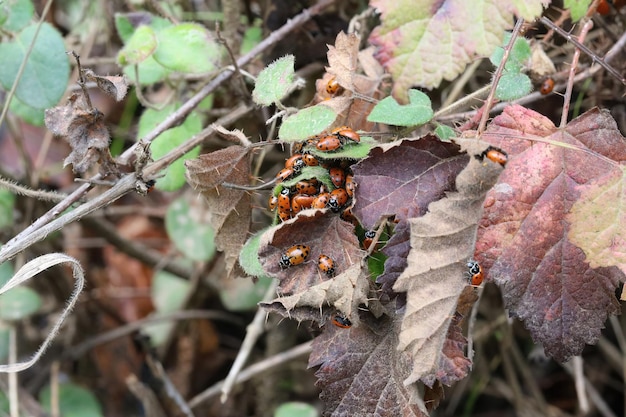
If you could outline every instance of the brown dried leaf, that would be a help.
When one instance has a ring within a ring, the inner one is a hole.
[[[63,136],[69,143],[72,150],[64,162],[64,166],[72,164],[74,173],[83,173],[95,163],[101,160],[105,163],[108,171],[114,166],[108,150],[110,139],[109,133],[104,121],[104,115],[96,109],[89,108],[81,92],[76,93],[68,99],[67,105],[52,108],[45,111],[45,124],[52,133],[58,136]]]
[[[184,162],[187,169],[186,176],[189,183],[205,197],[210,215],[209,221],[216,233],[216,245],[225,255],[228,275],[232,272],[239,255],[240,250],[246,240],[251,218],[251,198],[248,192],[221,186],[224,182],[241,185],[247,185],[250,175],[249,151],[241,146],[231,146]]]
[[[95,82],[101,90],[114,99],[119,102],[126,96],[129,87],[127,79],[125,75],[119,76],[100,76],[89,70],[84,70],[83,73],[86,79]]]
[[[327,55],[329,64],[327,68],[327,72],[335,76],[337,82],[344,88],[353,91],[354,87],[353,78],[357,72],[357,64],[360,39],[355,33],[347,34],[341,32],[336,36],[335,45],[328,45],[329,50]]]
[[[424,216],[407,220],[411,227],[411,248],[408,258],[408,266],[396,281],[393,291],[407,293],[407,301],[403,318],[398,348],[412,356],[412,372],[404,383],[408,384],[421,380],[431,387],[437,378],[446,382],[467,372],[467,362],[457,363],[449,369],[441,367],[457,361],[458,339],[456,333],[448,334],[461,292],[467,286],[466,263],[473,253],[477,226],[482,214],[482,204],[487,191],[494,185],[502,169],[501,165],[479,156],[487,147],[486,143],[473,139],[461,139],[457,141],[471,157],[469,163],[456,179],[456,192],[450,192],[443,198],[430,204]],[[452,360],[442,362],[442,355],[448,355]]]
[[[354,264],[341,274],[311,287],[301,292],[288,296],[279,297],[268,303],[261,303],[262,307],[270,307],[272,311],[291,318],[291,311],[301,308],[299,320],[323,321],[323,307],[330,306],[341,313],[350,320],[355,327],[359,325],[358,309],[360,305],[368,306],[369,280],[361,264]]]
[[[535,341],[542,343],[547,353],[560,362],[580,353],[585,345],[597,341],[608,314],[616,314],[620,309],[613,291],[625,277],[616,267],[591,267],[583,251],[572,243],[571,230],[587,230],[586,242],[578,241],[583,247],[593,243],[592,235],[600,236],[608,230],[598,228],[594,217],[572,213],[573,207],[583,198],[592,198],[594,193],[586,194],[598,182],[606,182],[620,167],[612,161],[626,161],[626,143],[608,112],[594,109],[574,120],[563,130],[557,130],[548,119],[532,111],[512,105],[494,120],[487,133],[493,144],[507,151],[510,161],[497,186],[488,194],[475,253],[489,278],[500,286],[507,307],[513,315],[524,321]],[[605,200],[603,209],[616,202]],[[609,245],[610,238],[600,245]]]
[[[363,416],[386,417],[394,416],[417,417],[427,417],[427,412],[415,385],[405,385],[401,382],[406,378],[410,365],[410,358],[405,354],[396,350],[398,326],[389,319],[370,324],[366,317],[362,326],[344,329],[328,324],[321,335],[314,340],[308,367],[319,367],[317,384],[322,390],[320,396],[325,405],[325,416]]]
[[[317,261],[320,254],[324,254],[334,259],[336,276],[340,275],[354,265],[360,266],[365,254],[359,247],[358,239],[355,234],[353,225],[340,219],[337,215],[326,210],[305,210],[299,213],[296,217],[270,229],[262,236],[259,251],[259,260],[268,276],[280,279],[279,290],[283,295],[290,295],[302,293],[330,278],[320,272],[317,265]],[[311,248],[310,255],[305,263],[284,269],[279,266],[279,259],[286,250],[296,244],[304,244]]]

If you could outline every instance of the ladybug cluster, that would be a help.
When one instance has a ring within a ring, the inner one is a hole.
[[[304,167],[320,166],[328,170],[328,174],[334,188],[332,189],[315,178],[307,179],[297,182],[294,186],[277,188],[280,192],[271,194],[268,204],[270,211],[277,210],[278,217],[283,221],[290,219],[302,210],[311,208],[318,209],[329,208],[334,212],[338,212],[347,207],[354,193],[355,187],[349,165],[344,161],[338,162],[331,159],[319,159],[307,150],[313,147],[319,151],[330,153],[339,149],[349,142],[360,142],[360,136],[351,128],[344,126],[334,130],[329,134],[322,135],[307,140],[304,144],[300,144],[293,155],[286,160],[284,167],[276,176],[279,184],[298,175]],[[345,219],[354,223],[354,217],[349,212],[341,215]]]

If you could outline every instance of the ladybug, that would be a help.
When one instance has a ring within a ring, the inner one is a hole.
[[[346,178],[344,170],[338,167],[332,167],[329,171],[330,178],[335,187],[340,188],[344,183]]]
[[[289,220],[291,217],[291,209],[290,192],[289,188],[283,188],[281,191],[277,201],[278,213],[279,218],[283,221]]]
[[[485,157],[493,162],[498,163],[504,167],[508,160],[508,155],[503,151],[495,147],[489,146],[482,154],[483,157]]]
[[[360,142],[360,135],[351,128],[346,126],[342,126],[333,130],[330,134],[334,135],[343,141],[348,141],[350,140],[356,142]]]
[[[302,157],[302,159],[306,166],[318,166],[319,164],[319,162],[316,157],[310,154],[304,154]]]
[[[325,89],[328,94],[332,96],[333,95],[337,94],[341,88],[339,84],[336,80],[334,76],[329,79],[329,80],[326,85]]]
[[[335,270],[334,261],[329,257],[327,255],[321,254],[318,259],[318,267],[320,271],[324,273],[329,277],[330,277],[334,276],[335,272]]]
[[[151,192],[155,189],[156,181],[157,180],[152,179],[145,182],[146,188],[147,188],[146,193],[150,193]]]
[[[479,263],[473,260],[469,260],[467,264],[470,281],[471,285],[475,286],[479,286],[483,281],[484,276],[483,271]]]
[[[544,80],[541,85],[540,90],[540,94],[545,95],[549,94],[553,91],[555,84],[555,80],[549,77]]]
[[[323,192],[316,196],[312,203],[312,208],[318,209],[322,209],[326,207],[330,198],[330,193],[326,192]]]
[[[301,264],[305,261],[308,256],[310,252],[310,247],[302,244],[298,244],[293,246],[286,250],[286,252],[281,255],[279,262],[279,266],[283,269],[293,266]]]
[[[365,250],[369,249],[371,245],[376,234],[377,233],[373,230],[367,230],[365,233],[363,242],[362,243]]]
[[[350,328],[352,325],[351,321],[347,318],[341,315],[337,314],[332,319],[332,323],[336,326],[342,328]]]
[[[356,186],[355,182],[353,180],[353,175],[347,175],[345,181],[345,189],[348,194],[349,197],[353,197]]]
[[[334,212],[338,212],[341,208],[347,204],[349,198],[347,193],[345,189],[341,188],[337,188],[330,193],[330,197],[328,201],[327,206]]]
[[[270,211],[272,211],[277,207],[278,203],[278,197],[272,194],[269,199],[268,202],[268,206]]]
[[[301,154],[295,154],[286,160],[285,165],[285,169],[292,169],[294,173],[299,173],[301,170],[305,165]]]
[[[299,181],[296,185],[296,192],[299,194],[313,195],[317,194],[318,190],[318,184],[317,180],[313,179],[312,180],[304,181]]]
[[[316,197],[309,195],[301,194],[297,194],[292,198],[291,203],[291,208],[293,213],[295,214],[299,212],[304,209],[311,208],[313,202]]]
[[[316,148],[320,151],[327,152],[334,151],[340,148],[342,144],[339,138],[331,135],[332,136],[327,136],[319,140],[316,144]]]
[[[284,181],[291,177],[294,173],[294,170],[291,168],[285,168],[278,172],[277,176],[275,177],[279,179],[279,182]]]

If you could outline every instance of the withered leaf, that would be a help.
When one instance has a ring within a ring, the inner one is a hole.
[[[340,275],[354,265],[360,265],[366,253],[360,249],[353,225],[340,219],[338,215],[326,210],[305,210],[299,213],[296,217],[270,229],[262,236],[259,251],[259,259],[267,275],[278,278],[280,282],[278,289],[283,295],[290,295],[302,293],[330,278],[320,271],[317,264],[319,255],[324,254],[334,260],[336,276]],[[306,261],[302,264],[283,269],[279,265],[280,258],[289,248],[298,244],[310,246],[310,253]]]
[[[429,203],[443,197],[446,191],[453,191],[455,177],[466,166],[468,158],[466,154],[460,153],[458,145],[440,142],[435,136],[430,135],[418,140],[403,140],[390,146],[381,146],[372,150],[369,157],[353,166],[354,179],[358,186],[358,195],[353,211],[365,228],[372,229],[383,215],[395,215],[398,220],[405,220],[409,211],[421,215],[425,213]]]
[[[428,415],[415,385],[404,385],[403,380],[407,377],[410,366],[410,358],[405,354],[396,350],[398,329],[398,325],[393,323],[390,319],[380,320],[372,327],[365,325],[348,329],[341,329],[329,323],[325,327],[324,332],[314,340],[308,367],[320,366],[316,374],[318,380],[317,384],[322,390],[320,397],[324,403],[326,416],[365,416],[388,417],[394,416],[417,417],[424,417]]]
[[[467,371],[463,366],[441,368],[450,363],[442,360],[442,355],[457,356],[448,344],[459,344],[453,332],[449,337],[449,330],[461,293],[467,284],[466,263],[472,256],[478,223],[482,215],[483,200],[488,190],[495,184],[502,168],[500,164],[478,157],[489,145],[475,139],[461,139],[457,140],[471,157],[466,167],[456,178],[456,192],[450,192],[443,198],[430,204],[425,216],[408,219],[411,229],[411,248],[408,258],[408,266],[398,278],[393,288],[395,292],[407,292],[407,299],[399,339],[398,349],[407,352],[412,360],[411,375],[405,380],[406,385],[421,380],[431,387],[436,380],[453,380]]]
[[[45,125],[53,134],[64,137],[69,143],[72,150],[64,161],[64,166],[71,164],[75,173],[83,173],[95,163],[101,160],[107,163],[107,170],[112,168],[111,159],[108,149],[110,138],[109,132],[104,122],[104,115],[95,108],[89,108],[81,92],[75,93],[68,100],[66,105],[45,110]]]
[[[224,182],[241,185],[247,185],[250,177],[249,151],[241,146],[231,146],[184,162],[187,169],[186,175],[188,182],[204,196],[207,201],[210,214],[209,220],[216,233],[216,246],[225,253],[228,275],[232,270],[237,260],[241,249],[247,238],[247,233],[251,219],[251,198],[247,191],[223,187]]]
[[[357,63],[360,40],[359,36],[353,33],[348,35],[341,31],[337,36],[335,41],[335,45],[328,45],[329,50],[327,54],[329,65],[327,71],[335,76],[337,82],[344,88],[350,90],[354,90],[353,78],[357,71]]]
[[[487,131],[488,141],[508,152],[510,161],[497,186],[488,194],[475,254],[487,272],[487,278],[499,285],[511,314],[523,320],[536,342],[542,343],[547,354],[559,361],[564,361],[581,352],[585,344],[596,343],[608,314],[616,314],[620,307],[613,292],[625,276],[616,266],[592,268],[583,251],[570,240],[576,241],[584,248],[608,230],[597,226],[602,220],[570,213],[581,198],[593,198],[593,193],[585,195],[585,191],[613,175],[619,168],[613,161],[626,161],[626,143],[607,111],[593,109],[574,120],[563,130],[557,130],[548,119],[532,111],[512,105],[495,119]],[[585,243],[570,235],[573,227],[577,233],[587,230]],[[603,207],[607,208],[615,201],[603,201]]]
[[[300,309],[299,319],[322,321],[322,313],[325,306],[331,306],[350,320],[354,326],[359,326],[358,309],[360,305],[368,306],[369,280],[362,265],[358,263],[350,266],[347,270],[336,276],[312,286],[304,291],[288,296],[281,296],[268,303],[262,303],[262,307],[271,307],[272,311],[291,318],[291,312]]]
[[[101,90],[114,99],[119,102],[126,96],[128,89],[128,81],[124,75],[120,76],[101,76],[88,69],[82,72],[87,80],[94,81]]]

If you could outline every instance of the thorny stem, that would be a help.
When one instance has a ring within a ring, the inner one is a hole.
[[[568,33],[545,17],[539,19],[544,24],[558,33],[563,37],[576,46],[580,50],[589,55],[592,59],[600,64],[604,68],[613,76],[623,84],[626,85],[626,78],[620,74],[617,70],[608,64],[605,60],[606,56],[605,58],[601,58],[596,54],[584,45],[577,39]]]
[[[576,70],[578,63],[580,55],[580,49],[577,48],[574,53],[573,58],[570,69],[568,80],[564,97],[564,101],[561,120],[560,124],[560,128],[564,128],[567,124],[569,110],[571,98],[572,91],[574,83],[574,78],[576,74]],[[578,38],[578,42],[582,45],[586,36],[589,31],[593,26],[593,22],[589,19],[583,26],[581,30],[580,34]]]
[[[477,137],[479,137],[485,129],[490,112],[489,111],[493,104],[497,87],[512,48],[524,23],[524,20],[520,18],[516,23],[507,46],[504,49],[504,53],[499,65],[494,75],[490,92],[484,105],[484,111],[479,125],[477,131]]]
[[[10,259],[23,250],[42,239],[50,233],[59,229],[70,221],[56,222],[54,226],[46,228],[44,233],[39,230],[45,225],[50,223],[92,188],[92,184],[84,184],[8,242],[0,250],[0,263]],[[204,98],[216,89],[233,75],[234,70],[229,70],[221,73],[202,89],[143,138],[140,142],[149,143],[165,131],[181,122]],[[334,0],[322,0],[292,19],[261,42],[247,54],[236,61],[239,66],[247,65],[258,55],[302,25],[324,9],[334,3]],[[134,178],[124,178],[117,186],[104,193],[113,200],[103,201],[99,198],[97,207],[90,202],[85,205],[87,207],[80,216],[72,217],[72,221],[109,204],[134,188]],[[125,165],[134,153],[137,143],[125,151],[118,159],[119,165]],[[148,167],[158,167],[154,174],[166,166],[158,161]],[[100,175],[96,175],[93,179],[101,179]],[[9,106],[5,105],[4,113]],[[47,14],[43,13],[42,18]],[[47,9],[51,1],[46,6]],[[1,121],[4,116],[0,116]]]

